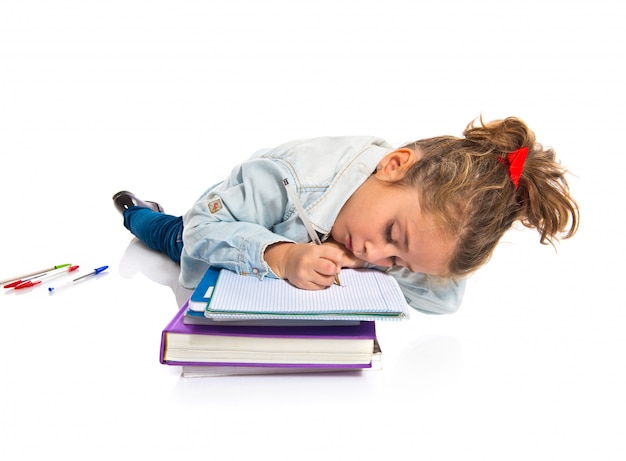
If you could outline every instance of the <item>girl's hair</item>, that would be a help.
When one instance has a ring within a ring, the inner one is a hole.
[[[553,243],[558,237],[569,238],[576,233],[579,222],[579,207],[571,196],[565,177],[566,171],[556,159],[554,150],[536,142],[535,134],[518,118],[511,117],[486,123],[482,120],[470,122],[463,133],[463,137],[443,136],[420,140],[405,146],[421,154],[422,158],[411,167],[400,183],[418,189],[421,208],[432,217],[443,232],[457,239],[457,245],[448,266],[450,276],[468,275],[487,262],[500,238],[518,219],[526,227],[538,229],[541,244]],[[530,149],[516,189],[503,162],[507,154],[522,147]]]

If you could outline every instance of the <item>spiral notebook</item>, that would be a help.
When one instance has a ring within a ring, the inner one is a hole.
[[[212,273],[207,273],[191,299],[192,310],[202,310],[207,318],[218,320],[287,319],[330,320],[368,320],[405,319],[409,317],[408,305],[398,284],[392,276],[377,270],[355,269],[345,269],[341,271],[341,286],[333,285],[323,290],[310,291],[297,288],[285,281],[266,277],[262,280],[253,276],[242,276],[227,270],[208,269]]]

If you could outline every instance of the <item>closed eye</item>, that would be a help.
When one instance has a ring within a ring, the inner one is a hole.
[[[394,243],[393,236],[392,237],[393,227],[393,222],[391,222],[386,226],[385,233],[385,239],[387,243],[392,244]]]
[[[394,225],[393,221],[386,226],[385,231],[385,239],[388,244],[394,244],[395,242],[393,236],[393,229]],[[390,259],[392,266],[396,266],[396,256],[391,256]]]

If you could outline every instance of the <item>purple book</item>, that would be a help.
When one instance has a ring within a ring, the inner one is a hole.
[[[376,340],[375,322],[371,321],[363,321],[355,325],[320,325],[316,322],[314,326],[237,326],[225,321],[223,325],[203,325],[185,324],[183,320],[188,307],[186,302],[162,331],[160,354],[160,362],[167,365],[188,366],[228,366],[322,368],[370,368],[375,350]]]

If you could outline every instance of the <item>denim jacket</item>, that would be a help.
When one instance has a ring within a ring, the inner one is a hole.
[[[286,177],[295,187],[300,200],[322,241],[328,238],[335,219],[346,201],[373,172],[380,159],[394,149],[383,140],[375,137],[355,136],[351,137],[328,137],[294,141],[272,148],[258,151],[248,160],[234,168],[226,180],[208,189],[184,216],[183,251],[181,257],[181,284],[189,289],[195,287],[206,270],[211,265],[229,269],[243,275],[277,277],[263,258],[267,246],[280,242],[309,243],[310,237],[286,191],[283,181]],[[375,267],[380,270],[385,270],[396,278],[409,304],[418,310],[434,313],[453,313],[459,308],[466,281],[442,279],[420,273],[413,273],[401,267],[386,268]]]

